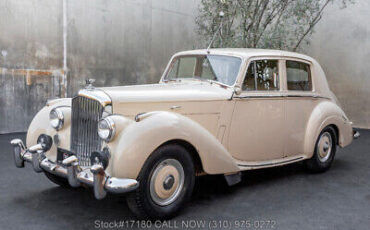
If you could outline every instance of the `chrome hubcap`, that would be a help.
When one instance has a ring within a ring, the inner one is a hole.
[[[150,194],[153,201],[154,202],[159,205],[162,206],[168,205],[175,201],[179,196],[184,185],[184,170],[180,162],[174,159],[166,159],[158,164],[152,174],[150,181]]]
[[[318,157],[321,162],[324,162],[328,160],[331,154],[332,146],[332,138],[329,132],[324,132],[320,137],[317,148],[318,150]]]
[[[163,184],[164,189],[166,190],[170,190],[172,187],[174,183],[174,177],[173,175],[169,175],[164,181]]]

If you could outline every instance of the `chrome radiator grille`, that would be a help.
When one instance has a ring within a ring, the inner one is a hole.
[[[71,151],[74,152],[79,160],[79,164],[82,166],[90,166],[90,156],[93,151],[101,151],[102,141],[98,135],[98,122],[102,116],[103,111],[103,107],[98,101],[80,96],[78,96],[72,99],[72,116],[71,139]]]

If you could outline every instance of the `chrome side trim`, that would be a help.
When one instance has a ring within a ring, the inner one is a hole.
[[[284,96],[282,95],[255,95],[251,96],[241,96],[235,97],[233,98],[240,99],[258,99],[262,98],[260,99],[267,98],[284,98]]]
[[[327,99],[329,100],[330,98],[320,96],[316,95],[255,95],[251,96],[241,96],[235,97],[233,98],[240,99],[251,99],[268,98],[310,98],[323,99]]]
[[[144,119],[157,113],[159,112],[155,111],[152,111],[154,112],[146,112],[140,113],[135,116],[135,121],[138,122],[139,122]]]
[[[296,158],[288,160],[282,161],[275,163],[270,163],[260,164],[256,164],[252,165],[254,164],[249,165],[243,164],[238,164],[238,166],[245,167],[258,167],[269,166],[273,166],[277,165],[290,163],[304,159],[303,157],[300,157]]]
[[[322,99],[326,99],[330,100],[330,98],[317,95],[285,95],[285,97],[292,98],[298,97],[299,98],[313,98]]]

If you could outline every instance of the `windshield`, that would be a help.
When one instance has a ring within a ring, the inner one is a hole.
[[[184,78],[195,78],[203,80],[211,80],[219,82],[223,84],[231,86],[235,83],[239,70],[241,63],[241,59],[236,57],[216,55],[199,55],[197,56],[183,56],[175,58],[170,67],[170,68],[165,77],[164,80],[174,80]]]

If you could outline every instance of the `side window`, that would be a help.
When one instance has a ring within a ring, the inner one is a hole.
[[[311,76],[310,65],[305,63],[295,61],[291,61],[287,60],[286,62],[287,76],[287,82],[288,90],[292,90],[311,91],[312,89],[312,81]]]
[[[256,61],[252,61],[249,65],[243,84],[242,89],[245,90],[279,90],[279,79],[278,60],[258,60]]]
[[[197,59],[196,57],[185,57],[180,59],[179,60],[179,64],[177,76],[179,78],[193,77],[194,75]]]
[[[168,74],[168,77],[171,78],[180,78],[193,77],[195,73],[195,70],[197,62],[197,58],[195,57],[184,57],[180,59],[178,59],[172,64],[173,66]]]
[[[256,90],[255,85],[255,62],[251,62],[249,65],[244,81],[242,86],[242,90],[246,91],[255,90]]]
[[[173,64],[172,62],[172,66],[169,73],[168,74],[168,79],[172,79],[177,78],[177,76],[179,65],[179,60],[177,59]]]

